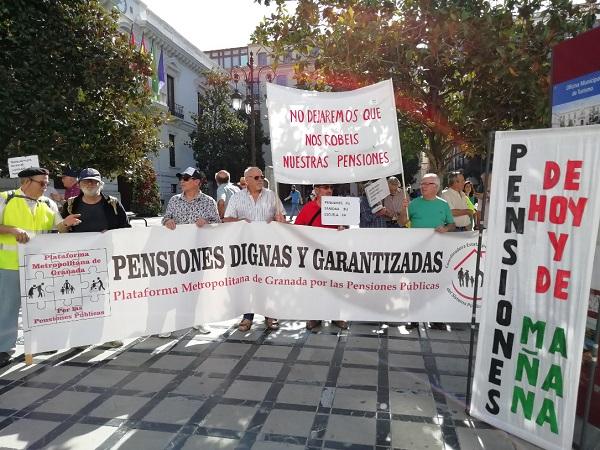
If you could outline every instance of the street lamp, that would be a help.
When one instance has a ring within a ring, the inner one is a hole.
[[[249,121],[250,137],[251,166],[257,166],[256,143],[256,117],[260,107],[260,86],[261,74],[264,70],[266,74],[265,78],[269,82],[271,82],[275,73],[272,67],[266,66],[255,68],[254,63],[253,52],[250,52],[249,60],[246,67],[236,67],[232,68],[230,74],[235,84],[235,90],[231,96],[232,106],[236,111],[240,110],[243,104]],[[245,100],[238,88],[238,83],[243,76],[246,91]]]

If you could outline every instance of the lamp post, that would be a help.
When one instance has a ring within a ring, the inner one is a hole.
[[[230,74],[235,84],[235,90],[231,96],[232,106],[235,110],[240,110],[243,104],[248,117],[250,132],[250,143],[251,163],[252,167],[257,165],[256,144],[256,117],[260,107],[260,89],[261,73],[266,71],[266,81],[271,82],[275,73],[271,66],[254,67],[254,61],[253,52],[250,52],[249,60],[245,67],[236,67],[232,68]],[[245,86],[245,99],[238,89],[238,82],[243,79]]]

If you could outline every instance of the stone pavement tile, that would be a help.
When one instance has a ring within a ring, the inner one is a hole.
[[[229,355],[242,356],[252,347],[248,344],[232,343],[226,342],[221,344],[213,351],[212,355]]]
[[[127,351],[117,356],[117,357],[111,361],[106,365],[112,366],[116,365],[121,366],[129,366],[138,367],[144,364],[146,361],[154,356],[153,354],[144,352],[135,352]]]
[[[443,389],[446,393],[453,393],[466,394],[467,385],[466,380],[466,376],[458,376],[444,375],[440,375],[440,379],[441,385]]]
[[[323,385],[326,380],[329,368],[330,367],[324,366],[313,365],[305,364],[294,364],[291,369],[289,374],[287,378],[288,381],[297,381],[319,383]]]
[[[192,356],[168,355],[164,355],[151,365],[152,368],[159,369],[182,370],[187,368],[196,358]]]
[[[352,386],[356,385],[377,386],[377,370],[373,369],[352,368],[346,367],[341,368],[337,381],[337,386]]]
[[[52,391],[46,389],[23,387],[16,387],[0,396],[0,409],[14,409],[19,410],[24,408]]]
[[[143,430],[137,429],[132,429],[127,432],[117,443],[112,449],[135,450],[164,449],[169,442],[174,436],[174,434],[165,432]]]
[[[21,419],[13,423],[0,431],[0,448],[5,449],[25,449],[31,444],[44,436],[59,425],[61,423],[27,419]]]
[[[251,448],[251,450],[305,450],[305,445],[300,445],[283,442],[275,442],[261,441],[257,441]]]
[[[185,339],[178,342],[173,348],[174,351],[180,352],[184,352],[192,354],[197,355],[206,350],[209,345],[213,343],[213,341],[208,339],[203,339],[204,335],[200,335],[199,339]]]
[[[186,441],[181,450],[234,450],[238,446],[239,442],[238,440],[220,437],[191,435]]]
[[[331,414],[329,418],[324,438],[326,440],[334,441],[351,444],[374,445],[376,434],[376,420],[372,418],[346,416]]]
[[[70,380],[79,374],[87,368],[82,367],[66,366],[56,366],[50,367],[42,373],[35,375],[29,381],[36,382],[53,383],[58,384],[62,384]]]
[[[154,393],[165,387],[176,375],[170,374],[163,374],[147,372],[141,373],[131,381],[124,386],[125,389],[139,391],[145,393]]]
[[[214,393],[223,382],[223,379],[219,378],[212,378],[205,375],[203,376],[197,376],[190,376],[184,379],[172,392],[178,394],[208,397]]]
[[[276,401],[279,403],[284,403],[304,405],[312,405],[316,408],[319,404],[321,396],[322,388],[319,386],[314,386],[291,384],[284,384],[284,385],[279,393]]]
[[[264,331],[263,329],[259,329],[253,326],[249,331],[243,332],[236,330],[228,337],[228,340],[239,340],[249,342],[256,342],[263,335]]]
[[[537,446],[522,440],[503,431],[495,429],[473,429],[458,427],[456,429],[459,442],[461,448],[472,450],[501,450],[512,449],[529,450],[540,449]]]
[[[268,342],[279,345],[292,345],[296,343],[301,339],[303,335],[306,331],[305,329],[299,330],[289,330],[279,329],[278,331],[272,332],[265,338],[265,341]]]
[[[389,367],[400,368],[408,368],[425,369],[424,358],[420,355],[391,354],[391,352],[388,356],[388,363]]]
[[[436,416],[437,412],[434,400],[432,394],[428,393],[416,393],[390,391],[390,400],[391,412],[394,414],[411,415],[415,416],[432,417]]]
[[[111,387],[113,386],[127,376],[130,372],[119,370],[112,370],[100,368],[97,368],[78,382],[77,385],[105,388]]]
[[[305,437],[309,435],[316,412],[296,411],[273,409],[270,413],[260,431],[264,434],[278,434],[292,436],[298,436]]]
[[[361,348],[374,349],[378,349],[380,344],[379,337],[375,336],[376,337],[371,337],[349,336],[346,345],[346,349],[351,348]]]
[[[405,326],[406,322],[401,324],[397,324],[391,325],[388,329],[388,336],[395,337],[400,337],[419,338],[419,333],[417,329],[406,330]]]
[[[350,335],[362,334],[366,334],[377,335],[381,332],[383,328],[380,324],[375,322],[367,323],[356,323],[350,322],[349,327]]]
[[[217,404],[202,421],[200,425],[209,428],[217,428],[238,431],[244,431],[248,426],[252,418],[256,413],[258,409],[252,407],[229,405],[223,405]]]
[[[198,400],[192,400],[185,397],[176,396],[178,397],[168,397],[160,401],[142,420],[146,421],[166,423],[183,425],[187,423],[191,416],[202,406],[203,402]]]
[[[161,347],[166,344],[166,339],[155,336],[148,336],[147,338],[140,342],[135,345],[135,350],[149,350],[154,351],[157,347]]]
[[[437,330],[429,328],[426,331],[428,339],[443,340],[458,341],[463,339],[463,336],[456,332],[450,332],[441,330]]]
[[[433,450],[437,449],[444,450],[444,443],[442,435],[441,428],[437,425],[423,423],[405,422],[392,420],[391,424],[392,440],[392,447],[397,448],[415,450]],[[467,446],[465,449],[470,450]]]
[[[446,395],[445,397],[447,408],[451,415],[453,419],[457,422],[462,420],[465,424],[469,424],[473,419],[466,414],[465,410],[466,406],[465,399],[461,397],[457,397],[452,395]]]
[[[96,398],[98,397],[98,394],[85,392],[63,391],[53,398],[47,401],[34,410],[37,412],[60,413],[65,414],[73,414],[77,412],[87,405]]]
[[[115,395],[108,398],[95,409],[88,414],[89,416],[105,418],[127,419],[150,400],[147,398]]]
[[[289,346],[273,345],[262,345],[257,351],[252,358],[267,358],[282,359],[286,359],[293,348]]]
[[[234,366],[239,362],[239,358],[229,358],[209,357],[197,367],[196,371],[206,373],[206,374],[211,373],[227,374],[230,373]]]
[[[363,351],[345,350],[343,356],[343,364],[354,364],[365,365],[378,366],[379,360],[378,352],[374,351]]]
[[[388,339],[388,350],[392,351],[411,352],[421,352],[421,344],[418,340],[404,339]]]
[[[297,359],[300,360],[310,361],[329,362],[332,360],[334,354],[335,348],[322,349],[316,348],[305,347],[301,349],[301,350]]]
[[[305,347],[308,346],[334,347],[336,347],[339,339],[337,335],[323,334],[316,334],[312,333],[307,339],[305,343]]]
[[[84,449],[97,448],[116,431],[116,427],[79,424],[75,424],[43,448],[46,450]]]
[[[468,355],[468,346],[462,343],[458,342],[446,342],[430,341],[431,347],[433,353],[444,355],[459,355],[464,356]]]
[[[116,350],[103,350],[95,348],[91,348],[91,349],[81,352],[68,359],[69,362],[86,363],[92,363],[99,362],[112,357],[116,354]]]
[[[458,373],[462,374],[467,375],[468,365],[468,359],[464,358],[435,357],[436,365],[438,371],[445,371]]]
[[[254,376],[270,378],[275,378],[283,367],[283,363],[272,362],[251,360],[245,365],[243,371],[242,369],[241,375]]]
[[[366,411],[371,411],[375,412],[377,409],[377,392],[362,390],[337,388],[335,391],[335,396],[333,404],[333,408]]]
[[[390,389],[399,390],[422,391],[431,391],[431,387],[427,373],[421,373],[402,371],[390,371],[388,376]]]
[[[263,382],[237,380],[232,383],[230,387],[223,396],[227,398],[232,398],[246,400],[263,401],[267,392],[271,386],[271,383]]]
[[[20,362],[22,363],[12,364],[1,369],[0,370],[0,380],[16,380],[20,379],[25,376],[29,375],[40,369],[41,366],[35,364],[27,366],[24,362]]]

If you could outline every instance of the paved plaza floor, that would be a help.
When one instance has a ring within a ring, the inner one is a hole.
[[[93,346],[84,350],[66,350],[50,356],[36,356],[31,367],[18,360],[0,371],[0,448],[86,449],[328,449],[447,449],[533,449],[538,448],[466,415],[464,409],[468,348],[467,330],[437,331],[422,327],[408,332],[403,326],[352,322],[345,332],[327,323],[315,333],[305,329],[305,322],[283,321],[279,331],[267,332],[257,320],[251,332],[239,333],[233,321],[211,325],[211,335],[197,335],[193,329],[182,330],[169,339],[146,337],[128,341],[119,350]]]

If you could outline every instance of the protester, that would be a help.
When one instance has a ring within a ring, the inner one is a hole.
[[[471,181],[466,180],[464,186],[463,191],[473,206],[477,203],[477,200],[473,186],[471,182]]]
[[[365,194],[363,193],[360,198],[360,228],[386,228],[388,227],[386,219],[385,219],[388,215],[387,209],[383,207],[374,213],[371,206],[369,205],[368,200]]]
[[[77,196],[68,198],[62,208],[62,216],[67,217],[73,214],[78,215],[80,220],[66,230],[73,233],[90,232],[103,232],[108,230],[131,227],[124,208],[117,198],[101,193],[104,185],[99,172],[93,168],[86,168],[79,173],[79,186],[81,190]],[[108,341],[103,345],[115,348],[123,345],[122,340]]]
[[[32,167],[17,173],[20,180],[20,188],[13,191],[0,192],[0,368],[10,363],[10,351],[16,344],[19,309],[21,302],[20,293],[18,251],[18,243],[24,244],[28,242],[33,234],[45,233],[57,228],[62,231],[79,223],[79,217],[75,214],[62,218],[55,202],[43,195],[49,181],[49,170],[42,168]]]
[[[257,167],[248,167],[244,173],[244,178],[248,188],[234,194],[230,199],[224,216],[223,222],[233,222],[243,220],[247,222],[269,222],[273,221],[282,222],[286,222],[283,213],[284,209],[280,200],[273,191],[263,188],[264,178],[261,170]],[[253,313],[246,313],[238,327],[239,331],[245,332],[251,328],[254,315]],[[275,330],[279,328],[278,319],[266,317],[266,324],[268,329]]]
[[[482,186],[483,192],[478,195],[478,201],[476,209],[476,224],[480,224],[484,229],[488,227],[488,219],[490,212],[490,191],[492,180],[492,173],[483,173],[481,176],[482,182]],[[482,210],[485,203],[485,211]]]
[[[444,189],[441,196],[449,205],[455,222],[455,231],[468,231],[472,230],[471,224],[471,220],[474,213],[473,209],[469,207],[469,201],[467,196],[463,191],[465,180],[463,174],[457,170],[448,174],[448,188]]]
[[[242,190],[246,189],[247,185],[246,180],[244,176],[242,176],[239,181],[237,185],[237,187],[241,190]]]
[[[217,207],[219,216],[222,220],[226,207],[231,196],[240,190],[237,186],[230,182],[230,175],[228,171],[222,169],[215,174],[215,180],[218,186],[216,194]]]
[[[441,233],[453,231],[455,228],[454,219],[448,203],[437,195],[440,185],[439,177],[433,173],[428,173],[423,176],[420,185],[422,196],[412,200],[408,206],[408,217],[412,228],[432,228]],[[430,324],[432,328],[446,329],[445,324],[434,322]],[[407,327],[407,329],[413,328],[417,325],[411,322]],[[406,199],[404,204],[406,206]]]
[[[337,226],[333,225],[322,225],[321,208],[321,196],[331,196],[333,193],[333,186],[328,184],[316,184],[314,186],[315,198],[306,203],[306,204],[299,213],[294,223],[297,225],[301,225],[318,227],[336,229],[341,229]],[[323,322],[320,320],[308,320],[305,327],[310,330],[319,326]],[[340,320],[333,320],[332,323],[343,329],[347,329],[348,325],[346,321]]]
[[[406,208],[402,207],[405,196],[403,192],[400,189],[400,182],[396,177],[392,176],[388,178],[388,185],[390,193],[383,201],[383,205],[386,211],[385,216],[386,224],[388,228],[399,228],[400,226],[398,222],[401,217],[402,216],[406,217]]]
[[[303,202],[302,196],[298,190],[297,190],[295,185],[292,184],[290,194],[283,201],[287,201],[291,199],[291,209],[289,214],[290,220],[300,212],[300,206]]]
[[[206,177],[203,173],[192,167],[188,167],[185,171],[176,174],[181,186],[182,193],[174,196],[169,200],[165,214],[162,220],[162,224],[167,228],[175,231],[177,224],[190,224],[195,223],[198,228],[208,223],[221,223],[220,219],[217,204],[213,199],[201,191],[202,184],[206,181]],[[201,334],[209,334],[210,330],[202,324],[198,324],[192,327]],[[165,333],[158,336],[166,338],[171,337],[171,333]]]

